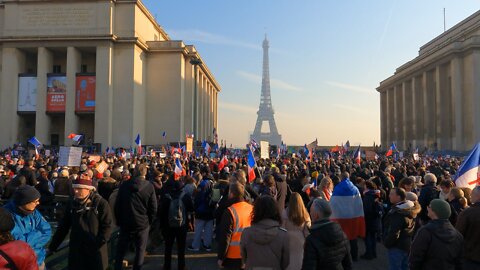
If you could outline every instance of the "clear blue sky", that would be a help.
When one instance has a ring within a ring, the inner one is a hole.
[[[396,68],[417,56],[419,47],[443,32],[443,8],[446,8],[446,23],[447,29],[479,10],[478,1],[414,0],[367,1],[269,0],[232,1],[220,0],[142,0],[173,40],[182,40],[195,46],[222,87],[219,97],[219,138],[240,147],[246,144],[255,124],[261,89],[262,56],[261,43],[266,32],[270,41],[270,69],[272,100],[275,110],[276,123],[284,141],[289,145],[302,145],[318,138],[319,145],[335,145],[349,140],[353,144],[371,145],[380,141],[380,130],[379,95],[375,90],[381,81],[392,75]]]

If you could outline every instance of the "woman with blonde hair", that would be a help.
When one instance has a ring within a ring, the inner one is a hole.
[[[282,213],[282,224],[285,229],[287,229],[289,239],[290,253],[290,263],[287,269],[295,270],[297,269],[301,269],[302,265],[303,257],[303,250],[305,239],[308,236],[311,223],[310,217],[308,211],[305,207],[302,198],[299,193],[294,192],[291,195],[288,206]]]
[[[330,201],[330,198],[334,188],[333,181],[328,176],[323,178],[322,179],[318,187],[318,191],[319,191],[321,195],[320,198],[326,200],[326,201]]]
[[[451,215],[449,219],[451,223],[455,226],[457,219],[458,215],[464,210],[467,208],[467,201],[465,197],[464,196],[464,192],[461,188],[457,187],[453,187],[448,194],[447,200],[449,203],[451,207]]]

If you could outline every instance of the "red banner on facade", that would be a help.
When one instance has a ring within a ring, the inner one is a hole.
[[[95,112],[95,98],[96,80],[96,76],[82,76],[76,76],[76,101],[75,110],[78,112]]]
[[[66,76],[49,76],[47,79],[47,104],[46,108],[47,112],[65,112],[66,92]]]

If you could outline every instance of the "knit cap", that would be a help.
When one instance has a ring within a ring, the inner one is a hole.
[[[41,196],[37,189],[33,187],[28,185],[24,185],[17,188],[17,189],[13,195],[13,199],[14,203],[18,206],[22,206],[32,202],[38,199],[40,199]]]
[[[445,201],[441,199],[435,199],[431,201],[429,207],[430,205],[431,210],[436,214],[439,219],[447,219],[450,217],[451,213],[451,208],[448,202]]]

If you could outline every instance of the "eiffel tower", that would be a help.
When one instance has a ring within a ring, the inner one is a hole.
[[[282,142],[281,136],[278,132],[276,124],[274,118],[274,111],[272,106],[271,97],[270,85],[269,70],[269,55],[268,57],[269,42],[266,36],[263,42],[263,68],[262,81],[261,96],[259,108],[257,112],[257,119],[254,132],[250,137],[259,143],[262,141],[268,141],[270,145],[280,146]],[[269,127],[269,132],[262,132],[262,125],[268,121]]]

